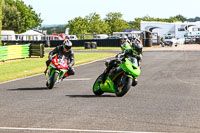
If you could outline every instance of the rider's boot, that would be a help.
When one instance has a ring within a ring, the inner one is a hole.
[[[104,84],[106,80],[107,74],[108,73],[106,69],[102,74],[100,80],[99,78],[99,82],[103,83]]]
[[[107,74],[105,71],[102,76],[102,83],[104,84],[106,80]]]
[[[136,86],[137,84],[137,78],[133,78],[132,85],[132,86]]]

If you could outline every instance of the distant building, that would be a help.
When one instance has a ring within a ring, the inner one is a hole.
[[[199,35],[200,35],[200,22],[179,22],[171,23],[163,22],[147,21],[141,21],[141,31],[149,31],[153,33],[158,33],[158,35],[162,37],[163,36],[169,36],[167,35],[174,36],[176,38],[184,38],[184,36]]]

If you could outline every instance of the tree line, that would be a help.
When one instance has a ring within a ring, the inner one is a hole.
[[[140,22],[143,21],[153,21],[166,22],[171,23],[179,21],[184,22],[186,21],[191,22],[195,22],[200,20],[200,18],[199,17],[186,19],[188,18],[181,15],[177,15],[173,17],[165,18],[156,18],[148,16],[145,16],[140,18],[136,18],[132,21],[130,21],[128,22],[123,19],[123,14],[122,14],[119,12],[111,12],[106,15],[106,18],[103,19],[102,20],[100,15],[96,13],[92,13],[84,17],[76,17],[73,19],[68,21],[68,23],[63,29],[63,25],[61,26],[51,27],[45,28],[47,27],[43,27],[43,30],[47,29],[49,34],[51,34],[53,32],[64,33],[66,28],[68,28],[70,29],[69,34],[94,34],[92,33],[99,34],[110,34],[114,32],[120,32],[126,29],[132,28],[135,29],[140,29]]]
[[[42,20],[40,14],[37,14],[33,9],[31,5],[27,5],[22,1],[24,0],[0,0],[0,6],[3,8],[0,8],[0,19],[2,19],[2,24],[0,24],[0,29],[7,30],[13,30],[17,33],[25,32],[25,31],[30,29],[39,27],[43,30],[47,30],[47,34],[51,34],[55,32],[60,33],[64,33],[66,28],[70,28],[70,34],[108,34],[115,32],[120,32],[126,29],[131,28],[140,29],[140,22],[143,21],[153,21],[168,22],[170,23],[178,21],[183,21],[181,22],[187,21],[192,22],[199,21],[200,19],[199,17],[186,19],[188,18],[181,15],[177,15],[173,17],[165,18],[156,18],[148,16],[145,16],[140,18],[136,18],[131,21],[128,22],[123,19],[123,15],[119,12],[112,12],[108,13],[104,19],[101,18],[100,14],[96,13],[92,13],[84,17],[76,17],[73,19],[68,21],[67,25],[62,25],[50,27],[41,27]]]
[[[40,14],[38,14],[33,10],[32,6],[28,5],[27,5],[21,0],[2,0],[2,29],[5,30],[13,30],[17,33],[20,33],[32,28],[34,28],[40,26],[41,26],[42,20],[40,16]]]

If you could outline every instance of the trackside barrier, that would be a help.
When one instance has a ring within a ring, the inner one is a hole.
[[[97,47],[97,43],[95,42],[85,42],[84,45],[85,49],[96,49]]]
[[[24,45],[20,45],[4,46],[0,46],[0,61],[4,61],[10,59],[22,58],[26,58],[30,56],[29,55],[30,45],[28,44]]]
[[[98,48],[99,47],[120,47],[121,45],[121,40],[119,39],[89,39],[91,40],[87,39],[89,40],[71,40],[71,41],[73,45],[73,47],[84,47],[86,41],[88,43],[96,42]],[[50,40],[50,47],[55,47],[62,44],[63,42],[63,40]]]
[[[44,56],[44,44],[31,44],[30,47],[30,56],[40,56],[40,58],[43,58]]]

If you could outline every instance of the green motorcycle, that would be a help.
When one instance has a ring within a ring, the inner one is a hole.
[[[48,89],[52,89],[56,83],[60,83],[63,79],[64,77],[68,77],[69,76],[67,72],[68,70],[67,59],[66,61],[65,56],[63,56],[59,58],[56,55],[51,61],[50,65],[48,67],[47,73],[45,74],[46,78],[46,85]]]
[[[132,85],[132,82],[135,81],[140,74],[141,72],[140,65],[139,67],[138,62],[136,56],[135,58],[134,51],[130,49],[126,50],[125,49],[123,54],[122,54],[115,60],[116,64],[109,72],[104,83],[103,84],[102,78],[102,74],[97,78],[93,86],[93,93],[96,95],[101,95],[105,92],[114,93],[117,95],[115,96],[121,97],[125,95],[129,90]],[[109,62],[105,63],[108,64],[109,64]]]

